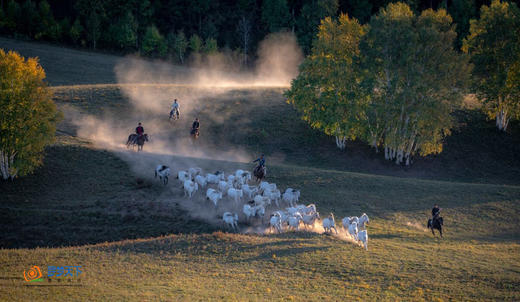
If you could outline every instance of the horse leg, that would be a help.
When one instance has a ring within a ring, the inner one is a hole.
[[[432,234],[435,236],[434,229],[435,228],[431,227]]]
[[[439,226],[439,229],[438,229],[440,233],[441,239],[443,237],[442,232],[442,228],[443,227]]]

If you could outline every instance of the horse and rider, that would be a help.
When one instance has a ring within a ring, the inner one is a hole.
[[[427,228],[431,229],[433,235],[435,235],[434,230],[436,228],[439,232],[442,239],[442,236],[443,217],[440,216],[441,209],[436,203],[432,209],[432,218],[428,220]]]
[[[180,117],[180,106],[176,99],[174,99],[174,101],[171,106],[171,109],[169,117],[170,121],[173,117],[174,120],[178,120]]]
[[[264,154],[261,154],[261,156],[255,160],[254,159],[253,163],[258,162],[258,165],[254,168],[253,173],[257,180],[258,181],[262,180],[266,175],[265,159]]]
[[[148,136],[144,131],[144,127],[143,127],[141,122],[139,122],[138,125],[135,130],[135,134],[130,134],[127,141],[127,147],[138,145],[138,151],[142,151],[144,144],[145,141],[148,141]]]
[[[200,130],[200,122],[198,117],[193,121],[192,126],[190,133],[191,136],[196,139],[197,138],[199,137],[200,133],[199,128]]]

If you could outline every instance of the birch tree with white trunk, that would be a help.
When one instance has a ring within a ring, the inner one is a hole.
[[[61,116],[52,100],[52,93],[43,80],[45,76],[43,69],[35,58],[30,58],[26,60],[18,54],[11,51],[7,53],[0,49],[0,171],[0,175],[4,180],[26,175],[31,172],[42,163],[44,147],[53,141],[57,124]]]
[[[470,21],[470,33],[463,43],[463,50],[471,56],[471,61],[475,66],[473,74],[474,86],[478,97],[484,104],[484,108],[489,118],[495,119],[497,128],[502,131],[506,131],[510,120],[520,118],[520,10],[514,2],[503,2],[495,0],[489,6],[485,5],[481,6],[480,19]]]
[[[451,17],[443,10],[434,11],[430,9],[422,12],[420,16],[416,16],[406,3],[391,3],[376,16],[371,19],[370,30],[362,44],[364,59],[364,67],[367,71],[365,81],[371,84],[371,105],[367,117],[368,143],[374,146],[381,145],[385,152],[385,158],[399,164],[409,165],[414,154],[427,155],[441,152],[443,139],[449,134],[454,122],[451,113],[460,107],[466,88],[469,82],[470,68],[467,57],[458,53],[453,47],[456,37]]]
[[[337,21],[328,17],[322,20],[317,37],[313,44],[312,52],[300,66],[300,72],[297,78],[292,81],[291,89],[285,94],[289,101],[302,115],[302,119],[306,121],[314,128],[318,129],[335,138],[336,145],[340,150],[345,150],[347,141],[362,137],[364,133],[364,122],[363,113],[367,104],[367,99],[364,94],[360,93],[358,73],[356,65],[359,54],[359,43],[367,28],[361,25],[358,21],[342,14]]]

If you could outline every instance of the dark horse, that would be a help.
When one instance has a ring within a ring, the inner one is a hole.
[[[129,136],[126,144],[128,149],[131,145],[134,148],[136,144],[138,147],[138,151],[139,151],[143,150],[144,142],[149,140],[147,133],[140,136],[137,134],[131,134]]]
[[[193,128],[192,128],[190,132],[190,136],[191,135],[193,139],[197,139],[198,138],[200,134],[199,129]]]
[[[429,219],[427,225],[427,226],[430,230],[431,229],[433,235],[435,236],[434,229],[437,229],[439,232],[442,239],[442,234],[443,218],[441,217],[437,217],[439,218]]]
[[[253,174],[256,178],[256,180],[257,182],[262,180],[266,175],[266,168],[265,166],[261,167],[262,166],[258,166],[254,168]]]

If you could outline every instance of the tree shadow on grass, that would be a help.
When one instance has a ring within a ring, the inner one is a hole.
[[[189,217],[182,209],[162,200],[157,200],[163,189],[154,183],[139,184],[126,163],[109,152],[86,147],[55,145],[47,149],[43,165],[34,174],[12,181],[0,181],[1,200],[0,207],[0,248],[24,248],[70,246],[165,235],[173,233],[197,233],[214,231],[218,228]]]

